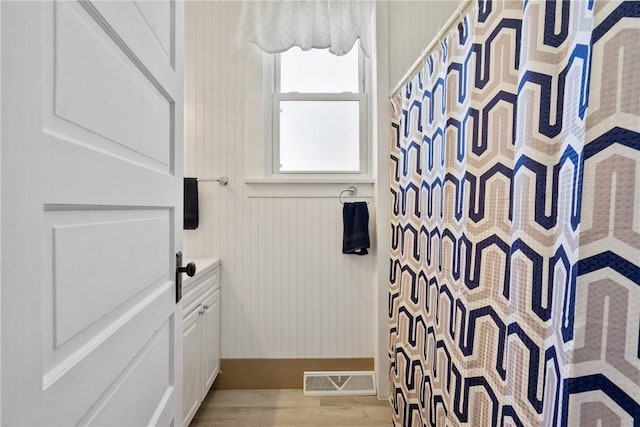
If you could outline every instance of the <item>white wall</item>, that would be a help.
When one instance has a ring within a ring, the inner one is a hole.
[[[2,155],[1,157],[2,149],[2,109],[1,107],[2,103],[0,102],[0,178],[2,175],[1,165]],[[2,209],[2,193],[0,190],[0,243],[2,240],[2,220],[1,215]],[[2,99],[2,56],[0,53],[0,100]],[[0,47],[2,44],[2,6],[0,3]],[[0,288],[3,281],[2,279],[2,257],[1,244],[0,246]],[[1,346],[2,340],[1,334],[2,326],[1,324],[2,314],[0,310],[0,354],[2,354],[2,350]],[[0,389],[0,423],[2,419],[2,401],[1,386]],[[2,384],[2,377],[1,366],[0,369],[0,384]],[[0,290],[0,309],[2,305],[1,294],[1,287]]]
[[[393,88],[406,71],[414,62],[436,35],[438,31],[456,10],[459,2],[454,0],[435,1],[431,0],[423,0],[419,1],[388,1],[389,27],[389,89]]]
[[[223,264],[223,358],[301,357],[375,357],[379,384],[388,381],[387,343],[388,333],[387,306],[388,278],[388,159],[389,129],[388,92],[428,44],[459,4],[454,1],[403,1],[377,2],[378,45],[376,55],[379,62],[374,72],[379,82],[374,94],[378,102],[373,112],[378,121],[374,134],[376,186],[375,193],[379,208],[375,225],[382,250],[365,257],[343,256],[340,252],[340,206],[334,196],[336,187],[330,187],[297,186],[296,195],[311,191],[324,197],[252,197],[273,192],[273,188],[244,185],[245,175],[254,176],[247,168],[247,159],[254,158],[249,151],[263,124],[253,113],[261,107],[259,75],[255,74],[256,57],[250,53],[234,54],[233,38],[239,14],[239,4],[231,2],[187,2],[185,176],[214,177],[229,175],[230,187],[201,183],[201,226],[196,232],[185,232],[185,253],[194,256],[221,256]],[[378,391],[388,397],[388,388],[381,386]]]
[[[246,84],[262,79],[261,68],[255,68],[257,49],[234,54],[234,36],[240,8],[240,2],[189,2],[186,6],[186,101],[185,176],[209,177],[228,176],[231,182],[225,189],[216,183],[200,183],[200,228],[195,231],[185,231],[184,251],[187,256],[219,256],[222,261],[222,358],[306,358],[373,357],[373,294],[374,256],[346,256],[341,253],[341,207],[337,199],[338,191],[348,184],[280,186],[244,183],[245,175],[256,176],[246,168],[247,151],[255,149],[255,140],[263,138],[254,113],[262,108],[258,85]]]

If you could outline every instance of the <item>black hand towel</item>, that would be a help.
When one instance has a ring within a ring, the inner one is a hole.
[[[370,246],[370,242],[368,230],[368,226],[369,214],[366,202],[356,202],[352,203],[344,203],[343,208],[343,222],[344,226],[343,241],[343,246],[342,253],[347,254],[366,255]]]
[[[183,228],[186,230],[196,230],[199,224],[198,191],[198,187],[197,178],[184,178],[184,217]]]

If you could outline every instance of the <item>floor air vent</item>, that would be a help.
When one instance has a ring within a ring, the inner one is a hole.
[[[354,395],[375,395],[376,391],[374,377],[374,372],[366,371],[354,371],[350,372],[336,371],[322,372],[312,371],[304,372],[304,395],[313,396]]]

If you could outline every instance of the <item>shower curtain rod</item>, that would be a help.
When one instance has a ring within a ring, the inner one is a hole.
[[[456,11],[440,29],[434,38],[423,51],[413,65],[411,66],[389,94],[389,98],[392,98],[401,87],[404,84],[412,77],[419,67],[421,67],[428,56],[440,41],[443,36],[447,34],[450,29],[459,21],[470,8],[474,4],[475,0],[462,0],[458,6]]]

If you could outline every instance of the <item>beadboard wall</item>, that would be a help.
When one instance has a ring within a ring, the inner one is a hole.
[[[315,191],[314,185],[298,186],[292,196],[265,191],[262,184],[245,184],[247,151],[255,148],[255,123],[251,126],[258,95],[246,83],[254,74],[260,79],[246,53],[236,53],[234,38],[240,11],[240,2],[187,1],[186,6],[185,85],[185,175],[206,178],[229,177],[229,185],[223,188],[216,183],[199,183],[200,201],[200,227],[194,231],[184,231],[184,251],[187,256],[219,257],[222,262],[222,358],[334,358],[373,357],[374,325],[374,256],[346,256],[341,253],[342,214],[337,192]],[[373,233],[375,217],[372,202],[370,224]]]
[[[256,130],[262,126],[260,119],[253,116],[259,96],[255,89],[261,84],[249,85],[255,74],[255,59],[235,52],[234,38],[240,11],[240,2],[189,1],[186,5],[185,90],[185,176],[213,178],[226,174],[231,181],[226,189],[214,183],[200,183],[201,222],[198,231],[185,231],[184,251],[187,255],[221,257],[223,265],[223,315],[222,358],[268,358],[377,357],[378,381],[386,377],[387,326],[386,309],[388,254],[384,251],[364,257],[345,256],[340,253],[341,213],[337,199],[325,190],[315,196],[299,197],[308,187],[301,188],[296,197],[261,197],[262,187],[243,183],[246,177],[255,175],[247,169],[248,151],[255,148]],[[387,167],[388,134],[384,119],[388,117],[387,94],[457,8],[457,1],[378,1],[375,6],[384,19],[378,19],[378,42],[385,53],[377,56],[386,63],[378,66],[378,119],[375,165],[376,171],[376,195],[380,205],[378,233],[388,233]],[[370,198],[372,239],[376,242],[374,204]],[[380,241],[388,247],[388,236],[380,236]]]
[[[433,1],[424,0],[420,1],[388,1],[390,50],[389,54],[389,88],[392,89],[407,70],[415,61],[436,35],[438,31],[456,10],[459,2],[455,0]]]

